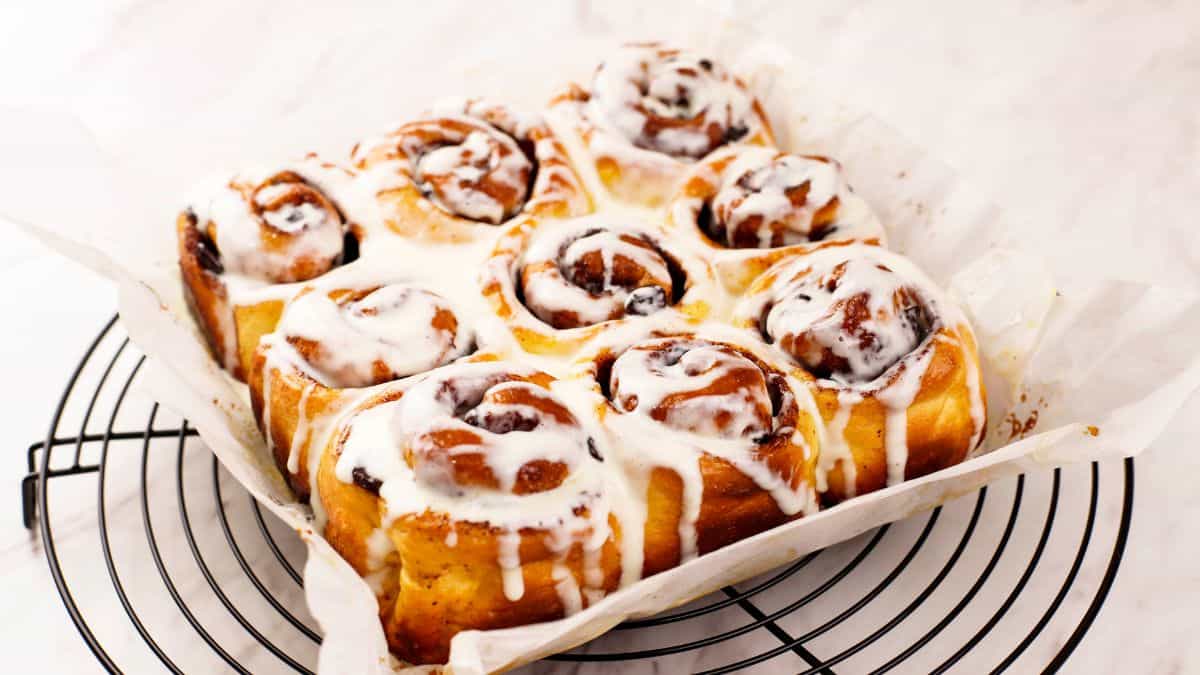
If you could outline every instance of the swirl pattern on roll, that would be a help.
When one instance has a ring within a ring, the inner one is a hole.
[[[385,524],[396,523],[396,527],[423,527],[431,517],[477,526],[495,538],[499,553],[496,562],[503,572],[503,594],[513,603],[523,597],[521,542],[525,534],[540,532],[534,539],[563,555],[576,545],[594,554],[611,539],[608,504],[600,467],[603,457],[574,414],[550,387],[555,379],[543,372],[511,362],[468,362],[437,369],[410,388],[400,400],[382,410],[379,422],[354,423],[344,441],[336,469],[340,481],[356,484],[382,498]],[[584,574],[584,587],[600,592],[604,574],[589,567]],[[601,564],[589,554],[584,557],[587,567]]]
[[[540,238],[525,253],[520,273],[525,306],[541,320],[558,329],[578,328],[628,316],[652,314],[674,303],[682,289],[682,280],[673,260],[647,235],[632,228],[616,227],[589,227],[585,229],[568,230]]]
[[[759,439],[772,431],[773,406],[766,375],[757,364],[731,346],[694,339],[665,338],[635,345],[620,355],[612,366],[610,389],[613,403],[624,412],[644,415],[678,430],[719,438]]]
[[[590,440],[568,408],[547,387],[550,378],[541,373],[508,372],[486,365],[430,377],[407,392],[396,421],[404,456],[418,480],[454,495],[464,489],[489,490],[521,495],[550,491],[562,485],[567,476],[581,464],[596,460],[589,452]]]
[[[223,188],[194,200],[189,211],[201,236],[197,241],[197,255],[205,268],[214,273],[229,272],[273,283],[288,283],[313,279],[335,267],[341,261],[345,241],[346,225],[338,208],[323,191],[295,171],[285,169],[259,181],[236,176]]]
[[[698,159],[723,145],[741,140],[750,134],[757,119],[754,100],[740,83],[718,63],[695,54],[653,43],[629,45],[610,56],[596,71],[591,87],[591,112],[599,122],[610,127],[635,146],[679,158]]]
[[[365,169],[382,162],[403,159],[409,178],[425,197],[447,212],[466,219],[496,225],[512,217],[521,209],[529,195],[529,185],[534,169],[533,163],[511,136],[484,122],[467,118],[448,118],[415,121],[404,125],[373,146],[359,146],[354,154],[357,165]]]
[[[714,242],[730,248],[769,248],[829,240],[866,239],[883,240],[883,230],[872,210],[850,188],[839,163],[826,157],[794,155],[770,148],[744,147],[716,153],[695,169],[672,208],[672,216],[677,222],[693,224]]]
[[[725,339],[686,332],[659,337],[654,329],[647,338],[628,344],[600,342],[591,358],[590,374],[616,414],[605,415],[606,424],[621,440],[621,461],[636,485],[646,485],[645,530],[629,546],[644,549],[643,573],[649,575],[816,509],[815,483],[812,472],[820,446],[815,426],[818,413],[807,390],[752,350],[728,340],[737,339],[738,332],[727,332]],[[643,555],[626,547],[626,556]]]
[[[836,243],[786,256],[754,282],[735,314],[746,328],[755,328],[786,357],[807,373],[827,426],[817,474],[824,501],[834,503],[959,463],[981,440],[986,424],[986,395],[979,369],[975,337],[960,311],[910,260],[873,245]]]
[[[842,260],[802,269],[780,286],[762,320],[762,329],[765,335],[817,377],[852,383],[868,382],[875,379],[916,349],[934,329],[932,316],[923,303],[918,289],[883,263],[862,257],[848,256]]]
[[[286,307],[277,330],[278,336],[292,346],[304,362],[303,370],[325,385],[340,388],[369,386],[428,371],[466,354],[472,348],[472,333],[445,299],[430,291],[400,283],[353,290],[341,289],[326,293],[310,288],[303,291]]]
[[[336,435],[336,465],[324,469],[326,482],[351,488],[364,513],[376,519],[397,552],[396,595],[382,614],[392,650],[416,663],[444,662],[451,638],[465,622],[484,630],[560,618],[597,601],[617,586],[620,568],[602,455],[572,410],[554,390],[554,377],[525,365],[501,361],[459,362],[434,371],[407,388],[383,392],[351,413]],[[462,601],[447,602],[449,592]]]

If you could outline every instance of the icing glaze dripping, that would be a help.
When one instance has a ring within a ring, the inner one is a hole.
[[[292,440],[287,459],[286,467],[289,473],[296,474],[299,470],[300,454],[305,442],[309,440],[309,418],[307,412],[307,401],[315,385],[311,382],[303,387],[297,406],[297,424],[293,434]]]
[[[506,531],[497,536],[498,552],[498,563],[501,569],[504,596],[509,600],[515,602],[521,599],[524,594],[524,580],[519,551],[520,541],[520,533],[513,531]]]
[[[823,445],[819,454],[817,471],[818,491],[824,492],[827,488],[827,474],[839,464],[842,469],[843,482],[848,496],[854,496],[856,491],[857,467],[850,447],[845,438],[845,431],[852,415],[854,407],[862,401],[862,396],[852,391],[843,391],[838,393],[838,408],[827,426]]]

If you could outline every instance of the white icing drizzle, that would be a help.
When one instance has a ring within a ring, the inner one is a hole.
[[[297,424],[294,431],[287,459],[286,466],[289,473],[294,474],[298,473],[300,456],[304,444],[309,438],[309,418],[307,412],[307,402],[316,384],[309,382],[304,386],[297,404]],[[264,399],[267,393],[264,389]],[[264,383],[264,387],[270,386]]]
[[[640,344],[626,351],[617,358],[612,368],[613,393],[616,404],[627,412],[651,416],[669,426],[690,430],[700,435],[721,438],[750,438],[770,431],[771,402],[762,373],[755,364],[725,346],[697,340],[663,339]],[[748,386],[742,386],[731,392],[701,393],[713,389],[719,381],[733,376],[740,371],[757,373],[757,381]],[[699,392],[695,397],[679,398],[680,392]]]
[[[261,210],[261,217],[268,225],[281,232],[292,234],[306,230],[316,230],[337,219],[337,214],[308,201],[293,202],[289,200],[297,196],[305,186],[294,183],[275,183],[259,188],[253,195],[253,204]]]
[[[469,132],[460,146],[441,146],[423,155],[415,162],[414,175],[418,187],[433,196],[435,203],[447,210],[473,220],[498,224],[516,212],[479,186],[488,176],[510,189],[520,200],[517,205],[523,204],[532,165],[508,136],[490,135],[482,131]]]
[[[680,519],[678,527],[680,546],[680,564],[697,557],[699,548],[696,524],[699,519],[703,496],[703,482],[698,457],[694,457],[691,462],[671,466],[683,482]]]
[[[516,486],[521,468],[531,461],[540,460],[565,463],[570,471],[586,456],[586,439],[575,427],[543,415],[534,406],[509,402],[509,395],[540,399],[548,398],[546,390],[536,385],[520,381],[496,381],[493,376],[479,376],[451,395],[445,394],[448,378],[432,377],[416,385],[406,396],[396,423],[400,435],[410,438],[409,445],[414,453],[431,455],[436,459],[416,470],[417,478],[431,484],[454,481],[454,475],[446,473],[445,462],[436,460],[437,453],[444,451],[452,455],[480,453],[503,493],[511,492]],[[538,420],[538,426],[523,433],[496,432],[480,427],[489,417],[504,418],[509,415],[521,421]],[[440,445],[440,438],[447,431],[466,432],[479,440],[456,445],[446,451]],[[456,415],[456,408],[469,404],[474,418]]]
[[[624,452],[619,455],[626,466],[634,470],[620,473],[620,478],[615,482],[623,488],[620,499],[614,499],[614,510],[621,524],[620,552],[621,574],[619,587],[627,587],[642,578],[645,555],[645,527],[648,515],[648,510],[646,501],[650,475],[650,470],[644,464],[640,466]]]
[[[666,260],[645,230],[629,226],[611,225],[596,217],[584,217],[536,236],[524,253],[519,265],[526,307],[542,320],[560,328],[592,325],[631,314],[648,314],[668,306],[672,302],[673,283]],[[582,272],[584,279],[573,277],[573,270],[589,262],[594,266]],[[592,277],[597,253],[600,257],[601,278]],[[619,263],[626,272],[624,279],[613,277]],[[575,281],[583,281],[589,286],[579,285]]]
[[[325,451],[333,441],[333,435],[339,431],[375,393],[371,388],[360,391],[332,411],[318,417],[310,422],[313,428],[310,447],[322,449],[317,452],[308,452],[307,457],[307,469],[310,499],[309,504],[313,512],[314,529],[322,531],[327,523],[327,514],[322,500],[318,481],[320,464]],[[335,475],[341,482],[352,482],[343,479],[343,474],[337,472],[337,467],[335,463]],[[390,543],[390,537],[386,537],[385,527],[379,527],[376,531],[383,533],[383,537]]]
[[[561,205],[570,213],[582,212],[587,206],[588,198],[557,139],[551,133],[540,115],[525,113],[486,99],[457,97],[444,99],[434,105],[431,114],[438,116],[466,116],[484,121],[526,146],[532,146],[534,157],[537,163],[535,180],[524,211],[537,214],[544,206]]]
[[[583,552],[583,577],[586,589],[595,590],[602,589],[604,581],[604,572],[602,564],[602,556],[603,552],[601,548],[594,547],[592,548],[585,548]]]
[[[464,355],[473,342],[471,330],[458,322],[458,315],[445,299],[430,291],[404,284],[390,284],[354,293],[344,291],[337,300],[324,292],[301,292],[288,305],[276,330],[286,341],[301,340],[312,344],[313,348],[305,352],[306,362],[322,376],[318,380],[340,387],[359,387],[426,371]]]
[[[273,283],[286,283],[306,280],[328,271],[341,260],[345,230],[341,214],[322,188],[326,182],[340,180],[339,171],[312,158],[284,166],[282,170],[255,169],[242,172],[231,178],[214,180],[198,189],[188,201],[188,208],[196,219],[196,227],[213,240],[226,274],[238,274]]]
[[[459,114],[411,122],[384,136],[361,143],[354,151],[353,160],[359,168],[391,171],[398,179],[411,181],[426,199],[449,214],[484,223],[499,224],[516,214],[524,205],[528,196],[529,180],[536,168],[510,135],[481,119]]]
[[[629,519],[622,517],[622,537],[630,540],[622,542],[622,565],[637,566],[627,576],[635,581],[640,575],[645,517],[645,491],[653,470],[660,467],[670,469],[680,478],[682,485],[680,522],[678,526],[682,559],[686,561],[696,556],[698,551],[696,525],[702,505],[704,484],[699,465],[700,454],[707,454],[726,460],[771,495],[782,512],[788,515],[816,510],[814,486],[802,484],[794,488],[783,478],[755,459],[752,454],[753,442],[715,439],[666,427],[642,415],[609,416],[606,421],[615,435],[623,438],[630,444],[622,455],[634,485],[642,487],[639,518]]]
[[[631,471],[626,469],[636,461],[637,454],[630,451],[623,439],[613,432],[611,416],[602,424],[593,412],[607,405],[585,368],[569,379],[556,381],[551,385],[554,391],[573,411],[593,411],[590,415],[580,415],[580,422],[595,442],[599,453],[605,460],[600,466],[608,508],[621,525],[621,536],[618,541],[621,574],[618,586],[622,587],[632,584],[642,577],[644,553],[644,528],[647,515],[646,502],[649,471]],[[584,594],[591,603],[603,596],[601,558],[603,541],[584,547]]]
[[[654,167],[666,175],[682,172],[684,165],[680,161],[667,155],[639,148],[613,130],[602,125],[595,127],[599,133],[591,133],[588,111],[589,103],[569,99],[557,103],[546,112],[546,120],[566,149],[584,186],[593,199],[598,201],[596,211],[607,213],[619,212],[627,208],[644,213],[645,209],[640,209],[634,204],[616,199],[599,174],[595,159],[609,157],[621,162]]]
[[[787,154],[776,149],[756,146],[742,146],[718,151],[694,169],[685,194],[677,198],[670,208],[676,222],[693,224],[723,245],[744,248],[768,248],[820,240],[884,239],[884,229],[868,205],[850,189],[840,164],[831,159]],[[709,208],[707,222],[700,222],[706,203]]]
[[[234,372],[240,365],[238,346],[238,338],[233,313],[229,312],[214,312],[218,323],[216,339],[221,341],[223,360],[222,366],[229,372]]]
[[[484,121],[516,139],[523,139],[531,135],[542,122],[540,116],[534,113],[524,112],[485,98],[474,98],[459,96],[448,96],[435,101],[429,108],[428,117],[452,117],[465,116]]]
[[[500,533],[497,538],[498,552],[498,561],[502,575],[503,591],[508,601],[517,602],[524,594],[524,587],[523,570],[520,559],[519,548],[521,538],[519,532],[511,530]]]
[[[829,369],[831,378],[840,382],[857,382],[873,380],[916,348],[922,338],[920,320],[920,299],[903,277],[867,258],[847,257],[832,265],[808,266],[778,290],[775,302],[766,315],[766,331],[787,351],[811,369]]]
[[[573,542],[570,538],[564,537],[560,530],[552,530],[545,538],[546,546],[557,555],[557,559],[552,563],[551,575],[565,615],[569,616],[582,610],[585,599],[584,591],[580,587],[578,581],[569,566],[565,564],[566,557],[570,555]],[[591,589],[602,589],[603,579],[603,570],[592,569],[600,564],[601,549],[584,550],[583,575],[586,585]]]
[[[903,372],[888,386],[876,392],[876,399],[886,407],[885,432],[885,450],[887,461],[887,485],[894,485],[904,481],[908,457],[908,411],[920,391],[923,377],[933,354],[932,349],[926,348],[917,353],[915,358],[907,360],[901,365]]]
[[[391,571],[387,563],[387,559],[395,550],[395,545],[384,528],[374,528],[366,538],[365,562],[367,573],[364,578],[377,596],[383,592],[385,579]]]
[[[369,569],[380,569],[384,567],[386,557],[395,550],[394,544],[388,535],[386,530],[382,528],[376,528],[371,531],[366,540],[367,546],[367,565]]]
[[[590,120],[637,147],[683,158],[699,158],[723,143],[738,140],[750,134],[756,122],[752,98],[720,64],[693,54],[656,45],[629,45],[610,55],[597,70],[591,85],[587,114]]]
[[[826,427],[825,437],[819,455],[816,475],[818,491],[823,492],[827,489],[827,474],[840,463],[846,492],[848,496],[854,496],[856,492],[857,466],[854,460],[852,451],[845,438],[845,431],[850,419],[853,409],[862,399],[862,395],[852,391],[839,391],[838,396],[838,408]]]
[[[564,615],[569,616],[582,610],[583,604],[583,594],[570,568],[558,560],[552,566],[551,575],[555,583],[555,588],[564,609]]]

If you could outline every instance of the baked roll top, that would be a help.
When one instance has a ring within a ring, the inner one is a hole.
[[[607,404],[602,419],[642,509],[624,517],[625,557],[642,556],[642,574],[649,575],[816,510],[815,467],[820,446],[817,409],[806,388],[747,347],[723,340],[737,339],[737,332],[717,331],[712,335],[623,336],[599,341],[580,364],[580,372]]]
[[[818,475],[825,500],[831,503],[926,474],[962,461],[981,441],[985,425],[985,399],[973,332],[958,308],[906,258],[873,245],[830,245],[782,259],[753,284],[738,311],[740,321],[785,355],[811,384],[827,426]]]
[[[735,147],[715,153],[692,169],[669,208],[674,223],[701,232],[714,245],[725,248],[768,248],[835,240],[884,240],[883,228],[870,208],[850,187],[840,164],[828,157],[796,155],[765,147]]]
[[[385,531],[393,554],[362,556],[366,570],[383,570],[393,588],[383,596],[392,604],[380,608],[391,648],[404,659],[419,663],[445,662],[451,637],[460,630],[497,628],[553,619],[578,611],[616,587],[620,577],[616,521],[611,517],[602,454],[574,414],[554,391],[552,376],[514,363],[483,361],[446,366],[422,377],[402,392],[377,397],[346,418],[322,464],[321,493],[329,518],[327,534],[339,549],[370,551],[374,527]],[[356,499],[375,504],[376,514],[354,506]]]
[[[381,136],[358,144],[352,152],[352,162],[365,177],[366,189],[372,189],[381,204],[384,218],[397,233],[440,241],[466,241],[475,236],[474,225],[494,226],[509,222],[518,215],[566,215],[585,212],[590,203],[559,141],[538,115],[519,112],[507,106],[481,99],[448,100],[434,107],[425,118],[406,123]]]
[[[719,148],[733,144],[771,145],[774,141],[764,112],[746,86],[716,61],[705,56],[655,43],[631,44],[612,54],[599,66],[587,88],[572,84],[552,101],[550,113],[566,128],[575,130],[589,154],[579,162],[589,164],[606,192],[619,201],[657,207],[691,164]]]
[[[498,240],[481,277],[482,293],[489,301],[495,318],[501,322],[524,352],[564,355],[578,349],[588,340],[630,322],[662,313],[687,316],[698,322],[710,314],[712,298],[717,292],[714,276],[707,263],[686,246],[677,245],[666,230],[631,215],[621,218],[590,215],[566,220],[531,219],[515,225]]]

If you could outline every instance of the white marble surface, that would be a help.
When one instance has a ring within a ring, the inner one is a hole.
[[[1193,285],[1200,281],[1200,246],[1194,206],[1200,172],[1200,6],[1193,2],[1132,3],[1113,1],[1046,6],[1030,3],[743,3],[746,17],[820,67],[837,95],[882,117],[1003,204],[1022,233],[1063,232],[1069,245],[1047,251],[1057,261],[1090,260],[1130,278]],[[290,3],[263,4],[252,12],[232,2],[192,4],[149,0],[96,7],[50,3],[0,9],[0,105],[67,104],[114,137],[137,132],[139,114],[127,101],[186,94],[189,77],[229,66],[220,59],[221,40],[262,40],[265,61],[287,69],[274,50],[296,40],[352,39],[356,30],[386,30],[379,17],[397,21],[396,40],[429,42],[431,50],[444,49],[449,36],[504,30],[514,34],[570,25],[582,16],[606,29],[643,37],[677,8],[638,9],[602,17],[582,4],[550,10],[495,2],[474,11],[452,3],[419,8],[401,22],[396,11],[365,10],[358,16],[312,10],[297,18]],[[4,225],[0,238],[0,314],[10,318],[0,340],[10,386],[3,389],[3,418],[10,440],[0,492],[7,489],[12,510],[0,523],[0,550],[7,572],[0,581],[7,606],[0,631],[13,672],[87,672],[99,670],[58,602],[37,540],[21,527],[16,499],[26,445],[43,436],[53,403],[84,344],[115,306],[109,287]],[[1190,672],[1200,670],[1200,652],[1193,638],[1200,588],[1196,564],[1200,499],[1195,490],[1200,400],[1193,399],[1156,446],[1138,460],[1133,527],[1117,581],[1094,626],[1066,667],[1069,672]],[[64,557],[71,554],[83,598],[97,599],[89,619],[129,670],[140,672],[154,663],[115,602],[95,547],[94,479],[74,478],[60,485],[68,518],[58,532]],[[167,622],[163,641],[189,670],[215,670],[222,665],[188,633],[144,558],[140,515],[132,500],[136,467],[122,465],[109,497],[116,510],[112,536],[143,555],[129,564],[140,607]],[[1074,554],[1065,532],[1057,532],[1037,575],[979,653],[979,664],[992,664],[1006,652],[1056,592]],[[953,548],[974,500],[949,507],[921,558],[897,581],[898,594],[867,614],[888,617],[932,577]],[[1057,619],[1016,665],[1028,669],[1045,662],[1084,610],[1107,561],[1090,553]],[[1026,509],[1013,536],[1013,564],[1005,557],[978,601],[994,608],[1020,572],[1043,516]],[[981,517],[982,543],[964,551],[964,566],[982,568],[1005,521],[1012,484],[994,488]],[[710,667],[765,648],[753,638],[703,650],[693,661],[665,661],[665,670]],[[1096,538],[1110,543],[1119,504],[1116,466],[1105,466]],[[182,593],[214,611],[202,618],[223,632],[232,621],[213,601],[193,568]],[[944,614],[975,579],[952,573],[922,612]],[[1087,473],[1064,476],[1064,522],[1081,522],[1079,515]],[[926,521],[919,519],[889,531],[886,562],[895,560]],[[158,68],[127,61],[126,52],[148,42],[160,50]],[[948,630],[970,634],[987,615],[966,611]],[[1025,486],[1030,503],[1043,504],[1049,480],[1038,476]],[[900,669],[919,671],[946,656],[933,648]],[[209,462],[199,450],[189,450],[187,466],[208,480]],[[821,556],[821,566],[852,556],[861,540]],[[892,654],[932,623],[887,638]],[[819,655],[848,644],[845,634],[810,645]],[[194,93],[253,102],[232,80],[227,91]],[[865,654],[837,671],[859,672],[882,662]],[[186,566],[185,543],[177,533],[163,545]],[[727,618],[696,628],[675,627],[680,641],[711,630]],[[174,505],[163,506],[161,531],[178,530]],[[785,631],[846,603],[815,606]],[[241,631],[228,631],[242,653],[260,659]],[[867,615],[844,627],[862,634],[879,626]],[[328,16],[328,33],[296,33],[296,26],[315,25]],[[791,655],[771,663],[785,670],[799,669],[800,660]],[[632,649],[638,637],[620,637],[603,647]],[[239,602],[256,593],[242,581],[237,587]],[[230,104],[231,121],[253,112]],[[144,424],[146,401],[130,403]],[[231,560],[214,572],[237,575]],[[284,28],[260,37],[278,19]],[[202,548],[224,542],[201,538]]]

